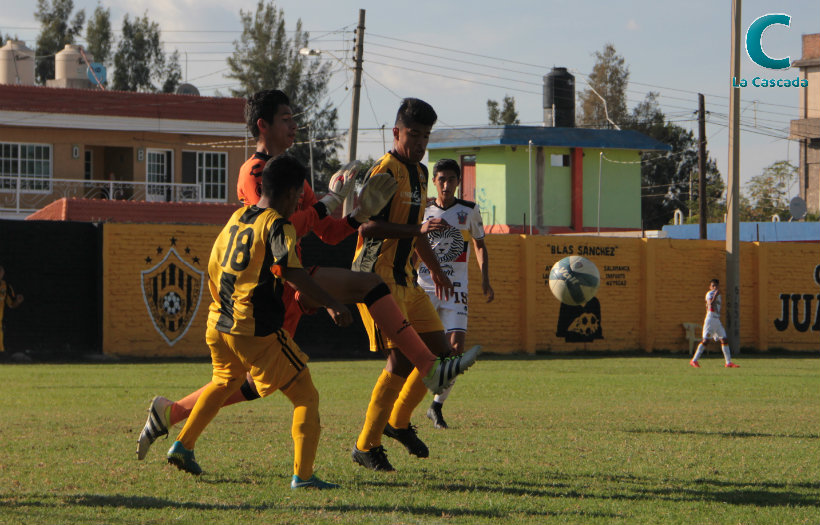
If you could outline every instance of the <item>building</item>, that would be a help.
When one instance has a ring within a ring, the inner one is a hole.
[[[161,202],[182,201],[221,203],[237,203],[236,180],[240,167],[254,148],[249,142],[244,121],[244,100],[239,98],[221,98],[174,94],[120,92],[108,90],[34,86],[30,80],[0,75],[0,80],[13,83],[0,84],[0,218],[22,218],[60,198],[141,200]],[[58,78],[52,85],[74,85]],[[0,58],[0,67],[8,66],[5,53]],[[14,70],[28,75],[24,67]]]
[[[799,88],[799,118],[791,121],[790,138],[800,142],[799,159],[799,195],[806,203],[807,212],[816,214],[820,212],[820,33],[802,36],[802,58],[792,63],[792,67],[799,67],[799,79],[807,80],[808,86]]]
[[[553,233],[634,230],[641,230],[641,152],[663,152],[672,150],[669,146],[633,130],[590,129],[566,127],[497,126],[433,131],[428,147],[430,166],[443,157],[458,160],[463,170],[461,198],[478,202],[486,229],[495,233]]]

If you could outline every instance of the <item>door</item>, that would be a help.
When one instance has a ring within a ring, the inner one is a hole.
[[[148,150],[146,156],[146,197],[146,201],[163,202],[167,202],[171,201],[171,188],[170,183],[172,179],[172,173],[171,169],[172,163],[171,158],[172,152],[169,150]]]
[[[476,170],[476,155],[463,155],[461,158],[462,179],[461,184],[461,198],[464,200],[475,202]]]

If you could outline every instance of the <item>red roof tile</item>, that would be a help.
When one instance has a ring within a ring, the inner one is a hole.
[[[157,93],[141,93],[92,89],[53,88],[38,86],[0,85],[0,110],[88,115],[154,118],[216,122],[243,123],[244,105],[245,101],[241,98],[223,98]]]
[[[203,224],[225,224],[231,215],[240,205],[236,204],[169,202],[123,201],[114,200],[62,198],[28,216],[25,220],[40,220],[86,222],[162,223]]]

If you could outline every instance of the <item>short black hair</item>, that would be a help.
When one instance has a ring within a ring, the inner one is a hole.
[[[710,282],[710,284],[715,284],[713,285],[719,286],[720,282],[719,283],[719,279],[711,279]]]
[[[291,189],[303,186],[307,174],[307,170],[304,165],[293,156],[288,154],[283,154],[268,160],[262,173],[262,195],[272,199],[276,196],[284,194]]]
[[[280,105],[290,105],[289,97],[282,91],[276,89],[258,91],[246,99],[245,112],[245,117],[248,130],[255,139],[258,139],[260,133],[257,124],[258,119],[261,118],[267,122],[272,123]]]
[[[437,173],[445,171],[452,171],[456,174],[458,179],[461,180],[461,171],[458,162],[453,159],[445,158],[437,161],[434,166],[433,171],[433,178],[435,179]]]
[[[437,114],[431,105],[424,101],[416,98],[404,98],[396,115],[396,126],[400,123],[407,127],[417,124],[427,126],[433,126],[437,120]]]

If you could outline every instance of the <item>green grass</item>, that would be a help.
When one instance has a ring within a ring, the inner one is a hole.
[[[452,429],[435,432],[419,408],[414,419],[431,450],[431,458],[418,461],[386,437],[385,446],[398,473],[375,473],[353,465],[349,453],[362,424],[370,391],[382,365],[379,361],[324,361],[310,364],[320,394],[323,431],[316,467],[320,477],[343,485],[336,491],[291,491],[288,484],[291,473],[290,403],[281,395],[225,408],[197,442],[197,457],[206,472],[198,480],[164,463],[164,454],[173,440],[159,440],[143,463],[135,460],[135,442],[153,394],[179,397],[202,385],[211,376],[209,363],[2,365],[0,377],[0,523],[120,524],[181,523],[419,524],[423,523],[744,524],[820,524],[820,384],[817,358],[738,358],[741,369],[724,369],[720,357],[705,358],[699,371],[688,366],[685,357],[558,358],[554,357],[485,358],[458,383],[444,410]]]

